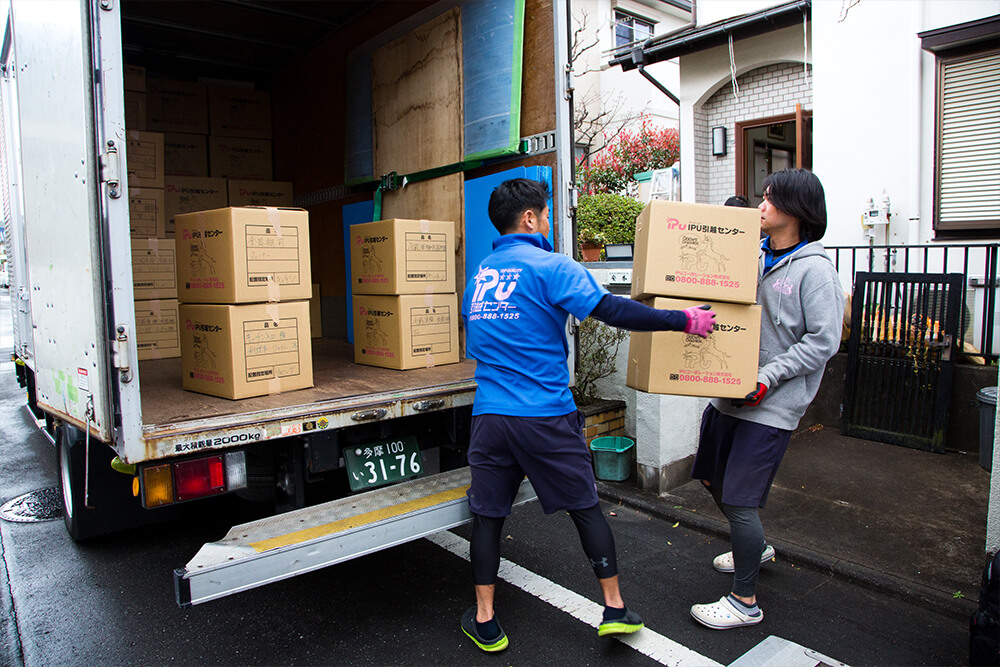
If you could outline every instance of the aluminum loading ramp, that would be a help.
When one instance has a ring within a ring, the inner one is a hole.
[[[405,482],[322,504],[235,526],[220,541],[206,543],[186,566],[173,571],[177,604],[185,608],[302,574],[429,535],[471,521],[466,491],[471,481],[468,467]],[[515,506],[534,500],[536,496],[529,482],[524,480],[514,502]]]

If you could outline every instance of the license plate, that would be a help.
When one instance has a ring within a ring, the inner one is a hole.
[[[343,452],[351,490],[356,491],[385,485],[418,475],[423,473],[421,454],[415,437],[406,437],[374,442],[366,445],[350,447]]]

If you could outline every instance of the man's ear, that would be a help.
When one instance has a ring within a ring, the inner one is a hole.
[[[538,216],[529,208],[524,213],[524,218],[525,226],[529,233],[533,234],[538,231]]]
[[[533,211],[529,208],[522,212],[518,222],[518,229],[525,233],[534,233],[537,229],[537,217]]]

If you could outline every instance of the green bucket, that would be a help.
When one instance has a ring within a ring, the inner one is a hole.
[[[590,444],[595,474],[598,479],[606,481],[625,481],[630,477],[634,467],[635,455],[634,441],[630,438],[617,436],[606,436],[593,439]]]

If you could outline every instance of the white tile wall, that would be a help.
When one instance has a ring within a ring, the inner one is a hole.
[[[696,163],[696,200],[701,203],[721,204],[735,192],[735,123],[759,118],[794,113],[796,103],[802,104],[803,109],[812,109],[812,77],[803,72],[803,63],[778,63],[755,69],[738,77],[739,99],[734,96],[731,80],[723,83],[701,108],[694,111],[694,132]],[[727,155],[723,157],[711,156],[711,128],[721,125],[727,127]]]

